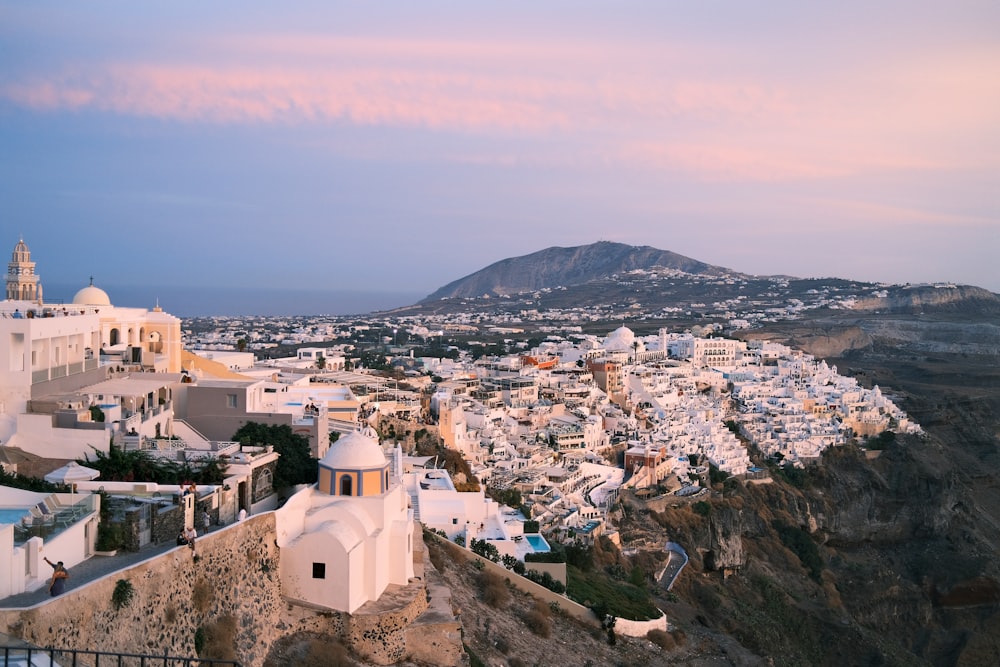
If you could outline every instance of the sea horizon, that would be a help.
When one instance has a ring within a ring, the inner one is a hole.
[[[281,288],[204,287],[151,285],[101,285],[114,306],[152,308],[158,304],[165,312],[184,318],[222,316],[263,316],[360,315],[411,305],[426,297],[427,293],[407,291],[329,290]],[[44,283],[44,299],[47,304],[69,304],[81,286]]]

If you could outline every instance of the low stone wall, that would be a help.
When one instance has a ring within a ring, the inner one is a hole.
[[[698,493],[688,496],[677,496],[673,494],[668,494],[656,497],[648,500],[634,499],[632,502],[637,505],[653,511],[660,512],[664,511],[667,507],[677,507],[691,505],[697,502],[707,500],[711,497],[712,492],[709,488],[704,487]]]
[[[278,570],[280,552],[277,546],[274,513],[265,513],[197,538],[197,563],[188,547],[177,547],[164,554],[71,590],[59,597],[26,609],[0,609],[0,631],[42,647],[195,657],[195,634],[200,628],[228,628],[231,636],[222,637],[221,644],[235,647],[231,657],[246,667],[261,667],[274,643],[284,637],[307,631],[340,638],[366,660],[389,665],[420,649],[415,643],[430,627],[407,638],[406,631],[429,605],[422,580],[405,587],[392,587],[366,613],[350,614],[290,604],[282,598]],[[132,589],[131,601],[117,609],[112,599],[119,580]]]
[[[620,618],[616,620],[614,628],[615,632],[622,635],[633,637],[645,637],[648,632],[654,629],[667,630],[668,626],[666,614],[662,614],[659,618],[645,621],[637,621]]]
[[[68,592],[64,595],[27,609],[0,609],[0,628],[37,646],[195,657],[194,641],[197,630],[227,617],[234,619],[231,642],[235,649],[234,657],[247,667],[261,666],[267,648],[282,632],[284,605],[277,576],[278,554],[273,514],[265,514],[247,521],[236,528],[217,531],[198,539],[199,560],[195,563],[192,552],[183,546]],[[128,603],[116,609],[113,599],[117,585],[131,588],[132,596]]]
[[[422,539],[421,531],[416,531],[415,536],[414,554],[415,558],[415,569],[419,576],[423,577],[429,607],[405,631],[408,659],[422,663],[452,667],[457,667],[465,664],[466,657],[462,639],[462,625],[456,617],[452,602],[451,590],[431,563]]]
[[[562,595],[552,591],[507,569],[502,565],[495,563],[472,552],[465,548],[457,547],[454,551],[467,561],[478,560],[483,563],[485,568],[505,578],[510,580],[511,584],[520,590],[546,602],[554,602],[558,603],[562,611],[579,620],[595,626],[599,626],[598,620],[590,609]]]
[[[345,635],[348,644],[363,659],[379,665],[391,665],[404,659],[408,655],[406,630],[429,605],[423,585],[411,585],[406,587],[390,586],[375,603],[368,603],[346,618],[347,624]]]
[[[525,563],[526,571],[534,570],[540,573],[548,573],[554,579],[565,585],[567,584],[567,572],[566,563],[554,563],[532,562]]]

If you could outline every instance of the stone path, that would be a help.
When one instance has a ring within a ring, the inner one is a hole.
[[[66,589],[67,592],[151,558],[158,556],[174,549],[184,549],[188,547],[180,547],[171,541],[166,543],[146,545],[137,552],[120,552],[114,556],[94,556],[70,568]],[[39,589],[10,596],[0,600],[0,608],[22,608],[34,606],[44,602],[50,598],[46,585],[43,584]],[[48,570],[49,566],[42,561],[42,565]],[[213,526],[211,532],[220,528]]]

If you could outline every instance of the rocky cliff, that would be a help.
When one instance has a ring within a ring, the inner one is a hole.
[[[914,314],[928,312],[950,311],[1000,314],[1000,296],[982,288],[971,286],[943,286],[921,285],[919,286],[899,286],[886,290],[885,296],[860,299],[855,303],[854,310]]]

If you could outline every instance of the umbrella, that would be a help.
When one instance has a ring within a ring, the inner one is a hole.
[[[45,480],[51,483],[70,485],[75,491],[75,483],[81,481],[89,481],[95,479],[100,476],[100,471],[81,465],[73,461],[44,476]]]

